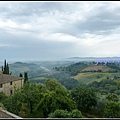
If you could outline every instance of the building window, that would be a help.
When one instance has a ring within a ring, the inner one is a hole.
[[[10,85],[12,85],[12,82],[10,82]]]
[[[2,84],[0,84],[0,88],[2,88]]]
[[[10,90],[10,94],[12,94],[12,92],[14,91]]]

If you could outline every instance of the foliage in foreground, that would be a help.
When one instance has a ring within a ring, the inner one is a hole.
[[[114,117],[115,118],[120,117],[120,107],[119,96],[115,94],[109,94],[106,96],[98,95],[98,93],[91,88],[87,88],[86,86],[79,86],[72,90],[68,90],[64,87],[55,79],[47,79],[44,84],[31,83],[27,82],[25,83],[22,89],[19,89],[15,90],[15,93],[9,96],[6,96],[2,93],[0,93],[0,100],[2,108],[4,106],[8,111],[20,116],[24,118],[56,118],[54,117],[63,118],[81,118],[83,117],[83,113],[89,114],[96,117],[96,116],[100,118]]]
[[[77,105],[79,110],[86,111],[92,110],[91,109],[91,107],[95,107],[97,104],[97,95],[95,91],[93,90],[95,89],[88,88],[85,86],[80,86],[72,90],[72,92],[71,92],[73,100],[75,101]]]
[[[60,109],[56,110],[52,113],[51,112],[48,116],[48,118],[83,118],[82,113],[78,110],[77,109],[73,110],[70,112],[69,112],[66,110],[58,110]]]
[[[52,79],[47,79],[44,85],[34,83],[32,84],[28,82],[25,83],[22,89],[20,89],[16,90],[14,94],[7,97],[3,102],[4,106],[8,109],[7,110],[13,113],[21,116],[22,117],[26,117],[43,118],[47,118],[49,114],[53,112],[57,109],[59,109],[71,111],[77,108],[76,103],[71,99],[70,92],[57,81],[58,80]]]

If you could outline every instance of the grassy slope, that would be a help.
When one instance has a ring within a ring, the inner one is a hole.
[[[88,84],[93,82],[94,81],[98,81],[98,82],[104,79],[108,79],[106,78],[108,77],[112,78],[115,74],[116,75],[120,73],[109,73],[108,71],[112,69],[106,66],[101,66],[91,65],[82,70],[82,72],[83,72],[85,73],[79,73],[78,75],[74,76],[71,77],[77,80],[82,83]],[[91,69],[92,71],[94,70],[98,71],[96,70],[102,70],[102,72],[84,72],[85,71],[90,71]]]
[[[112,79],[113,76],[119,74],[117,73],[106,73],[97,72],[93,73],[79,73],[78,75],[74,76],[71,77],[79,81],[80,82],[87,84],[88,84],[94,81],[98,81],[98,82],[104,79],[107,79],[107,77],[111,77]],[[101,78],[96,77],[98,76],[101,76]]]
[[[81,71],[87,71],[94,70],[98,71],[96,70],[103,70],[101,71],[106,72],[112,69],[106,66],[99,66],[93,65],[88,67],[87,67]]]

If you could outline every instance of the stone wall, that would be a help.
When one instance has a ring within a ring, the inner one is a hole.
[[[22,79],[20,80],[14,81],[13,81],[11,86],[10,83],[10,82],[2,84],[3,86],[4,87],[0,88],[0,92],[2,92],[6,94],[8,97],[11,93],[11,91],[13,95],[15,89],[14,88],[16,85],[16,88],[21,88],[23,85],[24,80]]]
[[[24,119],[16,115],[5,110],[0,110],[0,118],[11,118],[20,119]]]

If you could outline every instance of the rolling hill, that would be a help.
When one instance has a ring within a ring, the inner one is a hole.
[[[104,66],[98,65],[100,66],[94,65],[91,66],[89,66],[82,70],[81,69],[82,72],[89,71],[97,71],[101,70],[103,72],[107,72],[112,69],[106,66]]]

